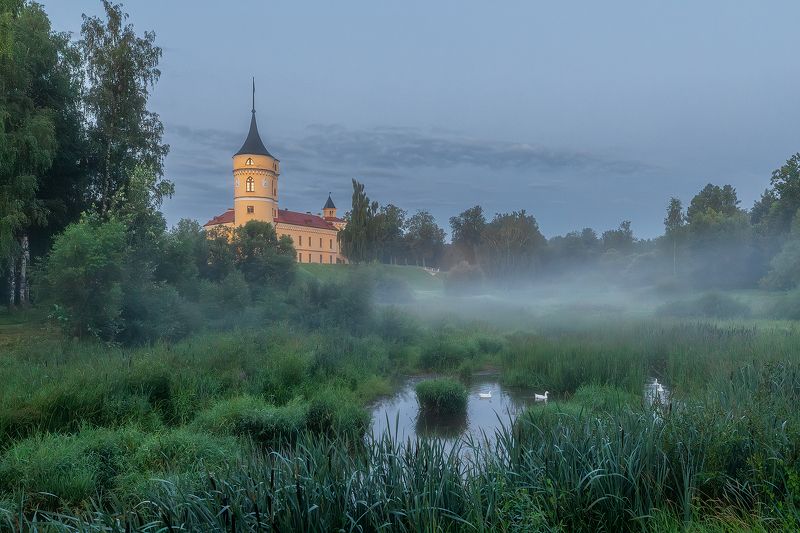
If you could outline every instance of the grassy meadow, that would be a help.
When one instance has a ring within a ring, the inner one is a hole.
[[[0,527],[10,529],[125,531],[131,530],[478,531],[677,530],[709,531],[794,529],[800,525],[800,331],[793,322],[757,318],[675,317],[640,311],[619,315],[589,306],[582,317],[571,307],[540,314],[515,308],[477,318],[473,297],[446,297],[436,277],[400,270],[403,282],[390,284],[395,294],[411,292],[411,302],[369,307],[369,317],[353,329],[329,321],[269,320],[249,309],[229,328],[190,335],[184,340],[127,346],[62,338],[39,310],[0,315]],[[550,403],[533,406],[503,429],[491,444],[465,441],[450,449],[434,439],[410,443],[370,434],[369,405],[392,392],[411,374],[448,377],[426,393],[435,402],[463,400],[461,382],[484,370],[496,371],[504,384],[552,394]],[[655,377],[670,388],[671,401],[651,405],[643,399],[643,384]],[[347,283],[332,268],[325,283]],[[304,275],[316,276],[316,269],[303,266]]]

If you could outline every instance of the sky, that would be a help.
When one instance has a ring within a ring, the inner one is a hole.
[[[191,217],[203,223],[233,205],[231,157],[245,140],[250,119],[251,77],[255,77],[257,121],[266,147],[281,161],[280,208],[319,213],[330,191],[340,211],[349,210],[353,178],[365,183],[369,198],[414,212],[427,209],[446,230],[449,218],[478,203],[488,215],[523,209],[534,216],[547,237],[590,226],[601,232],[628,219],[637,237],[650,238],[662,234],[665,209],[671,195],[687,203],[706,183],[733,184],[747,209],[768,185],[771,172],[800,149],[800,71],[798,67],[800,3],[795,0],[755,1],[525,1],[481,2],[460,0],[383,2],[364,0],[329,2],[285,1],[131,0],[122,3],[138,33],[153,29],[163,52],[160,78],[149,104],[161,117],[170,149],[165,175],[176,184],[176,195],[163,206],[169,224]],[[100,15],[100,0],[43,0],[55,30],[70,31],[79,39],[81,14]]]

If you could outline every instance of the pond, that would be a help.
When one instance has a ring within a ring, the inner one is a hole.
[[[375,437],[379,437],[388,432],[397,440],[404,441],[409,438],[422,437],[434,437],[453,442],[462,437],[470,436],[480,441],[485,437],[492,439],[497,429],[502,425],[506,426],[529,405],[534,402],[534,392],[504,387],[497,380],[497,376],[485,375],[476,377],[467,389],[469,393],[466,413],[461,415],[433,416],[420,413],[415,392],[415,384],[427,378],[409,378],[398,393],[377,403],[371,411],[372,431]]]
[[[534,391],[522,389],[505,387],[498,382],[496,375],[480,375],[475,377],[470,385],[466,413],[459,415],[444,415],[434,416],[420,412],[415,391],[415,385],[428,377],[410,377],[395,395],[384,399],[374,405],[371,412],[371,429],[376,439],[389,432],[398,442],[419,437],[435,437],[452,444],[462,437],[472,437],[477,443],[486,438],[492,441],[496,431],[503,426],[507,427],[528,406],[535,403]],[[647,403],[664,408],[672,401],[669,389],[652,377],[643,386],[643,398]]]

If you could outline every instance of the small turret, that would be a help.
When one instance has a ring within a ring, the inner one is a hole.
[[[336,219],[336,213],[337,209],[331,198],[331,194],[330,192],[328,198],[323,208],[323,217],[326,219]]]

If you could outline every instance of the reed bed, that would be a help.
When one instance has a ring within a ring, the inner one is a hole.
[[[277,326],[260,331],[220,334],[131,349],[47,341],[20,344],[0,359],[5,384],[0,396],[0,529],[59,531],[253,531],[509,531],[798,529],[800,517],[800,333],[791,323],[642,321],[536,325],[516,333],[449,322],[423,328],[395,316],[416,333],[398,335],[397,323],[364,336]],[[364,404],[389,390],[397,375],[428,369],[431,360],[444,360],[454,376],[463,368],[498,368],[504,382],[555,391],[556,401],[536,406],[500,430],[492,439],[445,445],[433,438],[399,442],[390,435],[365,436]],[[651,406],[642,399],[642,384],[655,375],[673,392],[668,402]]]

